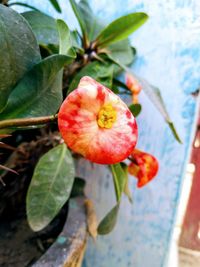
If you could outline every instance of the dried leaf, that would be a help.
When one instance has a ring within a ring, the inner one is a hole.
[[[87,199],[86,201],[85,199],[85,204],[87,217],[87,221],[88,231],[91,236],[94,240],[96,240],[97,234],[97,228],[98,226],[96,214],[93,202],[89,199]]]

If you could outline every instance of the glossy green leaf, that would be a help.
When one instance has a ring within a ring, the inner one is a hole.
[[[148,18],[147,14],[140,12],[136,13],[132,13],[125,16],[123,16],[117,19],[110,23],[107,27],[103,29],[99,35],[97,36],[96,41],[97,46],[99,46],[104,47],[127,38],[127,37],[145,23]]]
[[[132,203],[133,203],[132,195],[130,190],[129,187],[129,182],[128,184],[129,180],[128,178],[129,178],[127,174],[127,179],[125,184],[124,193],[128,198],[129,202]]]
[[[177,131],[172,121],[168,120],[166,120],[166,121],[170,128],[176,140],[180,143],[182,143],[182,140],[181,140]]]
[[[162,96],[158,88],[153,86],[149,84],[146,80],[139,77],[134,74],[134,76],[135,76],[142,87],[142,88],[152,102],[159,111],[169,126],[176,140],[180,143],[182,143],[182,142],[177,132],[173,123],[170,118],[165,106]]]
[[[21,80],[14,89],[9,98],[7,106],[4,110],[0,115],[0,119],[19,118],[32,117],[45,116],[54,114],[58,109],[62,101],[62,76],[59,72],[65,64],[70,64],[73,60],[73,58],[63,55],[53,55],[43,60],[39,63],[34,66]]]
[[[134,117],[137,117],[140,113],[142,109],[142,106],[139,104],[133,104],[129,106],[129,108]]]
[[[123,40],[113,44],[106,48],[107,52],[106,51],[107,56],[120,64],[128,65],[132,64],[135,58],[135,54],[133,52],[132,48],[129,43],[128,39],[124,39],[126,40]]]
[[[119,80],[115,78],[113,79],[113,83],[117,86],[127,90],[129,92],[130,92],[131,95],[130,89],[129,91],[129,89],[126,85],[126,84]]]
[[[123,193],[126,181],[126,175],[121,165],[120,164],[119,162],[118,164],[116,164],[110,165],[113,177],[113,178],[115,189],[116,196],[117,202],[119,202],[121,198],[122,193]]]
[[[11,92],[16,84],[31,67],[35,64],[41,59],[38,45],[34,35],[30,27],[24,18],[16,12],[9,8],[2,5],[0,5],[0,67],[0,112],[4,108],[7,102],[9,96]]]
[[[93,41],[103,28],[104,27],[102,23],[93,13],[93,12],[87,0],[82,0],[77,4],[75,0],[70,0],[71,5],[73,9],[79,23],[85,44],[88,45],[89,43],[89,41]]]
[[[85,31],[87,32],[87,36],[90,41],[93,41],[97,36],[103,28],[104,26],[97,17],[97,16],[94,15],[92,10],[88,2],[88,0],[81,0],[78,5],[79,8],[85,25]]]
[[[120,92],[118,88],[115,84],[113,84],[111,90],[116,94],[120,94]]]
[[[84,50],[81,45],[81,39],[79,35],[78,31],[74,30],[70,32],[72,33],[71,34],[72,46],[77,50],[78,50],[79,53],[83,55],[84,54]]]
[[[117,65],[120,70],[127,71],[128,69],[128,67],[118,60],[116,58],[112,57],[112,55],[107,53],[107,51],[105,51],[104,55],[105,53],[105,55],[113,64]],[[123,85],[122,88],[125,88],[126,89]]]
[[[90,76],[96,80],[101,83],[105,86],[109,88],[112,88],[113,72],[113,65],[111,64],[104,64],[98,61],[93,61],[80,70],[76,75],[72,81],[69,88],[68,93],[72,91],[77,88],[78,84],[80,80],[83,76]]]
[[[87,40],[88,40],[87,31],[86,32],[86,27],[82,12],[81,11],[78,5],[75,0],[69,0],[75,15],[79,23],[83,37]]]
[[[69,197],[74,197],[83,196],[84,194],[84,190],[86,183],[86,181],[84,179],[77,177],[76,176],[74,182],[73,187],[71,192],[71,196]]]
[[[119,202],[117,205],[112,208],[110,212],[106,215],[100,223],[98,227],[98,231],[97,229],[99,235],[105,235],[111,232],[115,226],[117,221],[117,217],[119,209]]]
[[[41,157],[36,167],[28,190],[26,204],[27,215],[29,224],[31,228],[35,231],[39,231],[48,225],[57,214],[69,198],[74,180],[75,171],[72,157],[65,144],[61,144],[47,152],[46,154]]]
[[[124,193],[128,198],[131,203],[133,203],[131,190],[129,188],[129,178],[128,171],[128,167],[126,163],[121,162],[120,164],[124,171],[126,176],[125,186],[124,189]]]
[[[57,0],[49,0],[53,6],[56,10],[57,12],[61,13],[61,9],[59,4]]]
[[[135,58],[136,54],[137,56],[137,52],[136,48],[131,46],[132,52]]]
[[[72,57],[76,57],[76,54],[73,48],[72,47],[72,43],[70,35],[70,31],[67,25],[64,21],[59,19],[58,21],[57,19],[57,26],[59,34],[59,53],[64,55],[68,55]]]
[[[56,20],[53,18],[41,12],[33,11],[28,11],[30,12],[26,12],[22,13],[23,17],[27,20],[31,27],[36,37],[39,44],[44,45],[53,44],[58,45],[59,43],[59,38],[57,29]]]
[[[9,3],[9,7],[16,5],[24,7],[37,11],[38,11],[40,10],[35,7],[31,5],[25,3],[17,2],[11,2],[13,3]]]
[[[55,44],[40,44],[40,49],[42,57],[43,58],[45,58],[51,55],[55,54],[59,54],[59,45]]]

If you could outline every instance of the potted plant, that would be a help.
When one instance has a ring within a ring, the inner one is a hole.
[[[87,219],[87,229],[94,238],[97,234],[108,234],[115,225],[122,195],[124,193],[130,198],[128,186],[128,173],[138,178],[138,187],[145,186],[158,172],[158,162],[152,155],[135,148],[138,136],[136,118],[142,110],[138,98],[141,89],[145,91],[161,113],[171,129],[176,139],[181,141],[166,110],[159,90],[140,77],[136,76],[128,66],[132,64],[136,56],[136,49],[129,44],[128,36],[145,23],[148,18],[147,14],[141,12],[128,14],[117,19],[106,26],[94,16],[87,0],[82,0],[78,3],[70,0],[72,8],[80,25],[81,32],[70,30],[69,26],[62,20],[57,20],[24,3],[15,3],[34,9],[20,14],[10,7],[15,4],[8,1],[1,1],[0,8],[0,39],[1,43],[0,58],[0,135],[1,139],[0,146],[4,151],[0,165],[1,171],[1,216],[13,217],[18,216],[24,220],[24,211],[26,210],[28,224],[32,230],[36,232],[36,237],[31,235],[32,239],[36,239],[38,247],[43,251],[53,243],[64,225],[65,219],[68,213],[68,220],[56,242],[46,253],[42,259],[42,266],[50,266],[47,259],[62,259],[56,251],[60,244],[55,244],[59,242],[69,246],[62,248],[69,251],[72,247],[66,242],[73,230],[73,218],[80,215],[81,219],[76,229],[77,232],[84,230],[81,235],[76,235],[81,242],[81,248],[73,264],[69,258],[67,264],[64,259],[61,264],[68,266],[80,263],[86,239],[86,217],[84,213],[83,200],[73,200],[69,211],[67,201],[74,196],[83,195],[84,177],[76,178],[74,161],[81,156],[94,163],[107,165],[112,173],[116,196],[116,204],[106,216],[97,224],[91,201],[86,201]],[[122,100],[120,95],[127,95],[132,96],[132,104],[128,107]],[[50,1],[58,12],[62,12],[56,0]],[[52,227],[60,230],[52,234]],[[67,224],[72,221],[71,227]],[[30,264],[36,259],[31,259]],[[126,77],[122,76],[125,71]]]

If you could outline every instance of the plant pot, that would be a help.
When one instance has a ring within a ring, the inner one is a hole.
[[[86,246],[87,234],[86,214],[85,211],[84,200],[83,196],[78,198],[71,198],[69,205],[69,211],[67,220],[62,231],[59,235],[54,243],[36,263],[31,266],[33,267],[80,267],[82,262]]]
[[[84,197],[78,197],[74,198],[71,198],[64,206],[58,215],[46,228],[39,232],[34,233],[28,225],[26,218],[24,216],[17,218],[15,216],[10,221],[2,217],[0,227],[0,266],[5,267],[32,267],[30,266],[39,267],[68,267],[66,266],[76,267],[81,266],[82,260],[86,245],[87,234],[86,215],[85,210]]]

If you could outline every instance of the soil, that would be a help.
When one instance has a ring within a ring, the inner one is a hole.
[[[27,267],[32,265],[51,245],[61,231],[66,220],[68,209],[67,203],[62,209],[52,223],[43,230],[36,233],[31,230],[26,220],[25,203],[27,190],[33,173],[34,167],[41,156],[43,154],[60,142],[59,133],[50,131],[47,127],[42,129],[38,129],[18,132],[10,137],[3,139],[4,142],[17,149],[2,149],[0,155],[1,156],[0,163],[18,172],[18,175],[10,172],[0,172],[0,256],[0,267]]]
[[[19,216],[13,220],[1,219],[0,226],[0,267],[25,267],[32,266],[33,263],[42,256],[47,249],[51,246],[62,229],[67,215],[67,204],[61,212],[53,222],[44,230],[37,233],[33,232],[27,224],[26,217],[24,212],[19,212]]]

